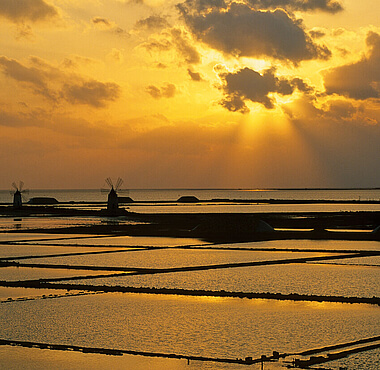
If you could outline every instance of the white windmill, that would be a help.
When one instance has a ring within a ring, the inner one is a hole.
[[[12,186],[14,190],[11,190],[11,194],[13,194],[13,207],[14,209],[18,209],[22,208],[23,194],[28,192],[28,190],[24,189],[23,190],[24,183],[21,181],[19,181],[19,185],[18,185],[14,182],[13,181]]]

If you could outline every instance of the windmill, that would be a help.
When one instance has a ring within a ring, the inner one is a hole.
[[[123,183],[123,180],[119,177],[117,180],[115,186],[113,183],[110,177],[109,177],[105,180],[110,189],[101,189],[102,192],[108,192],[107,206],[107,210],[112,212],[116,212],[119,208],[119,202],[117,192],[121,191],[121,187]]]
[[[19,185],[16,184],[16,182],[13,182],[12,185],[13,189],[15,189],[10,192],[13,196],[13,208],[18,209],[22,208],[23,194],[28,192],[28,190],[24,189],[23,190],[24,183],[21,181],[19,181]]]

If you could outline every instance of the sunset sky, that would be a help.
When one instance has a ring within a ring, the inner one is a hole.
[[[28,188],[97,188],[102,186],[106,177],[123,177],[126,188],[242,188],[311,187],[380,187],[380,1],[374,0],[175,0],[1,0],[0,5],[0,154],[0,189],[9,189],[12,182],[22,180]]]

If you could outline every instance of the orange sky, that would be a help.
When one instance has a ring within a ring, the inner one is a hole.
[[[380,25],[378,21],[380,2],[372,0],[250,0],[233,1],[221,0],[78,0],[5,0],[0,3],[0,80],[2,88],[0,92],[0,189],[8,189],[13,181],[23,180],[28,188],[99,188],[107,177],[122,177],[128,188],[222,188],[309,187],[380,187]]]

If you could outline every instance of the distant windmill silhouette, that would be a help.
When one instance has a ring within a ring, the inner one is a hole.
[[[119,208],[119,203],[118,194],[116,193],[123,191],[121,188],[123,181],[120,177],[117,180],[115,186],[113,183],[110,177],[109,177],[105,179],[106,182],[109,187],[109,189],[101,189],[102,192],[108,192],[107,206],[107,210],[111,212],[117,212]]]
[[[13,196],[13,208],[18,209],[22,208],[23,195],[26,193],[28,193],[28,190],[24,189],[23,190],[24,183],[21,181],[19,181],[19,185],[16,184],[16,182],[11,183],[14,190],[11,190],[10,194],[11,193]]]

